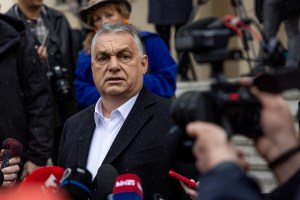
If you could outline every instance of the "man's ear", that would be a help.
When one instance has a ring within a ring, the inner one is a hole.
[[[147,55],[143,55],[142,59],[142,63],[143,71],[144,74],[147,73],[148,69],[148,59]]]

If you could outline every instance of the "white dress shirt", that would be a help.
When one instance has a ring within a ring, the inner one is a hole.
[[[102,97],[97,102],[95,108],[94,118],[96,126],[89,151],[88,159],[87,164],[87,168],[92,174],[94,179],[96,175],[98,170],[101,165],[111,146],[118,133],[127,117],[133,106],[139,94],[133,97],[125,103],[116,109],[111,112],[111,118],[105,118],[102,113],[103,113],[102,106]]]

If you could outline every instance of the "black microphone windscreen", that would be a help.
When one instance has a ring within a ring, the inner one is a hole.
[[[83,200],[88,199],[92,191],[92,174],[86,169],[85,168],[76,166],[76,167],[67,168],[64,172],[59,189],[65,190],[72,200]]]
[[[23,145],[17,140],[13,138],[8,138],[4,140],[2,144],[2,148],[5,149],[9,149],[11,152],[13,156],[20,156],[23,150]]]
[[[97,178],[97,183],[99,191],[100,197],[101,195],[104,199],[105,198],[112,193],[116,179],[117,178],[119,174],[115,167],[110,164],[102,164],[98,170],[96,178]]]

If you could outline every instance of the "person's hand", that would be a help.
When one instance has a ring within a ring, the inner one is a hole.
[[[187,125],[186,130],[187,134],[192,137],[196,138],[193,148],[193,153],[196,159],[196,166],[200,172],[204,173],[222,162],[226,162],[230,161],[239,164],[239,160],[237,155],[235,149],[233,149],[231,144],[228,142],[227,135],[224,129],[214,124],[205,122],[201,122],[197,121],[198,122],[192,122]]]
[[[36,49],[39,56],[42,61],[45,61],[43,60],[47,59],[48,55],[47,50],[47,48],[41,45],[42,46],[36,46]]]
[[[2,183],[2,187],[6,187],[9,188],[14,186],[18,177],[18,175],[17,175],[20,170],[20,169],[19,165],[21,161],[20,157],[14,157],[9,160],[9,166],[1,169],[2,172],[4,177],[4,182]],[[5,152],[5,151],[3,148],[0,153],[0,157],[2,158]],[[2,160],[0,163],[1,166],[2,162]]]
[[[277,158],[289,150],[299,145],[299,143],[296,137],[296,130],[294,124],[294,120],[287,102],[284,100],[280,94],[274,94],[261,91],[253,85],[250,89],[251,93],[255,96],[260,103],[261,104],[260,123],[263,135],[255,141],[258,152],[269,162],[270,162]],[[283,182],[293,175],[296,171],[300,169],[300,154],[296,153],[292,157],[275,167],[273,171],[279,183]],[[250,86],[252,83],[252,79],[242,78],[240,83],[245,86]]]
[[[39,166],[30,161],[26,161],[24,165],[24,170],[23,168],[21,179],[23,179],[35,170],[41,166]]]
[[[258,99],[261,104],[262,108],[261,107],[260,122],[263,133],[263,136],[259,138],[256,142],[257,149],[266,160],[270,161],[274,159],[278,156],[283,152],[297,145],[296,132],[294,125],[294,120],[289,108],[288,104],[280,95],[263,92],[259,90],[255,87],[252,87],[251,90],[252,94]]]
[[[192,188],[186,184],[181,181],[178,182],[180,182],[180,186],[181,185],[185,192],[192,200],[196,200],[198,196],[198,192],[196,187],[195,189],[193,188]],[[199,182],[196,183],[197,187],[199,186]],[[189,179],[194,182],[196,182],[192,179]]]
[[[19,165],[21,161],[20,157],[14,157],[9,160],[9,165],[11,165],[2,169],[1,170],[4,176],[4,181],[2,185],[2,187],[13,187],[17,181],[18,175],[17,175],[20,170],[20,169]]]

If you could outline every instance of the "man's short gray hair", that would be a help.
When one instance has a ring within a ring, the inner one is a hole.
[[[136,46],[140,54],[141,55],[145,54],[143,44],[139,35],[135,28],[128,24],[122,23],[105,23],[100,27],[93,38],[91,48],[91,52],[92,58],[93,60],[94,50],[97,38],[101,35],[107,33],[129,33],[133,37],[136,44]]]

